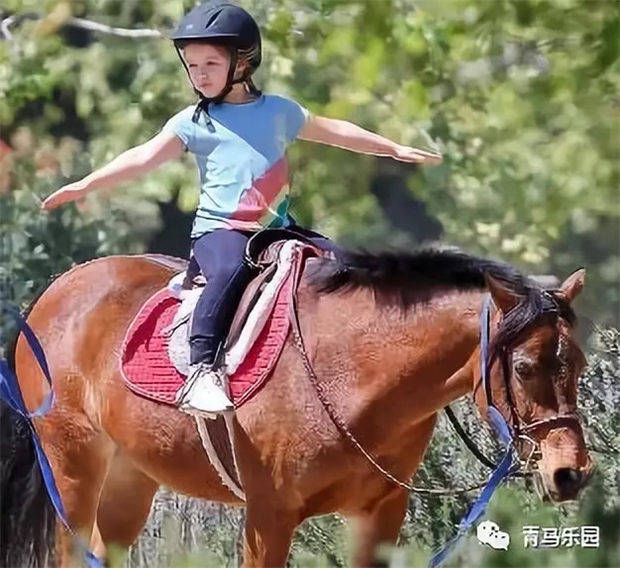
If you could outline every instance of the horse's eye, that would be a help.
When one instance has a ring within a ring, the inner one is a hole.
[[[527,378],[531,375],[532,369],[531,365],[524,361],[517,361],[514,365],[514,370],[519,376],[523,378]]]

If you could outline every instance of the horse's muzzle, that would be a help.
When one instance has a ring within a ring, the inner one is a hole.
[[[590,460],[586,466],[581,468],[565,467],[558,467],[548,472],[540,471],[541,479],[540,485],[544,485],[544,490],[538,492],[544,501],[550,501],[554,503],[560,503],[577,499],[581,491],[587,484],[591,477],[593,470],[593,466]]]

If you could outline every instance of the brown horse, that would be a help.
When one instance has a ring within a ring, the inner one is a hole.
[[[518,439],[516,448],[524,459],[532,454],[549,496],[556,501],[576,498],[592,467],[576,412],[577,379],[587,362],[572,335],[575,318],[570,303],[583,287],[585,272],[579,269],[556,290],[548,292],[506,264],[453,251],[423,250],[411,253],[348,252],[338,260],[318,259],[306,267],[298,292],[298,312],[306,348],[323,391],[350,431],[381,466],[399,479],[410,479],[421,463],[441,408],[471,391],[483,416],[488,404],[480,384],[479,315],[484,294],[490,292],[493,302],[491,325],[492,351],[512,354],[506,376],[497,360],[491,367],[490,388],[494,403],[512,427],[528,429],[528,442]],[[224,486],[203,451],[194,420],[173,408],[138,397],[127,389],[119,374],[119,350],[124,333],[143,302],[186,266],[184,261],[156,255],[107,257],[79,265],[57,278],[34,303],[27,319],[44,347],[55,384],[56,404],[46,417],[33,421],[53,469],[70,523],[102,558],[108,545],[130,546],[142,531],[157,487],[163,485],[188,495],[236,505],[244,505]],[[358,546],[354,561],[357,566],[371,565],[379,542],[396,542],[407,506],[408,492],[379,473],[341,434],[322,405],[302,363],[300,354],[289,337],[269,382],[236,413],[235,433],[238,462],[246,494],[245,566],[284,566],[295,529],[307,517],[338,511],[356,520]],[[16,454],[3,465],[17,471],[3,473],[2,495],[13,495],[3,507],[2,536],[10,541],[13,558],[5,551],[5,565],[24,565],[28,553],[45,559],[51,527],[32,479],[26,492],[6,484],[20,481],[17,472],[34,463],[31,453]],[[22,336],[18,339],[13,363],[28,409],[38,406],[47,391],[46,383]],[[58,530],[56,560],[66,566],[76,554],[74,540]],[[13,521],[17,534],[9,534],[8,522],[16,516],[31,524],[28,532]],[[11,433],[14,452],[23,451],[16,445],[20,429],[15,427]],[[557,311],[544,310],[545,302],[553,302]]]

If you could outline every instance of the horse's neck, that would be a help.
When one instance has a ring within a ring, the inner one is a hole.
[[[363,393],[356,413],[361,420],[377,424],[384,421],[389,423],[394,435],[434,413],[453,400],[472,390],[473,377],[470,371],[478,343],[478,323],[482,292],[447,292],[411,308],[403,315],[396,309],[377,308],[376,326],[372,333],[359,336],[358,343],[352,342],[354,357],[358,366],[355,379],[359,390]]]

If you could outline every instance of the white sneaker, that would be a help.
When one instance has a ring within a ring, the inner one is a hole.
[[[222,371],[212,369],[212,364],[202,362],[190,366],[187,380],[178,393],[175,401],[180,409],[189,414],[201,416],[207,418],[216,418],[219,413],[234,411],[234,406],[225,392],[225,378]]]

